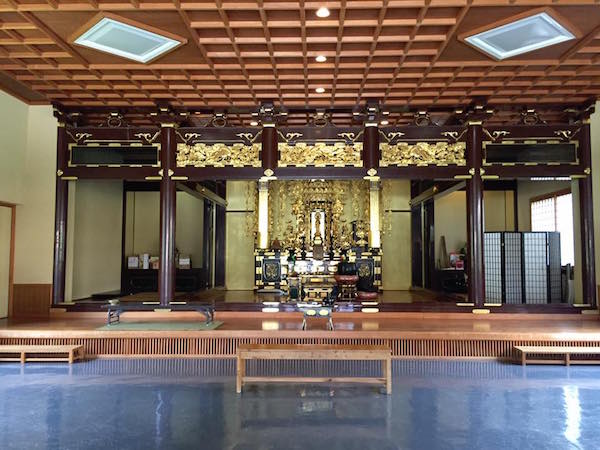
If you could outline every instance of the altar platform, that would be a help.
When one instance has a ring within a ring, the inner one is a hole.
[[[515,357],[513,346],[519,345],[600,346],[600,321],[598,315],[573,311],[560,314],[524,314],[520,313],[484,314],[441,312],[333,312],[334,330],[329,332],[325,319],[310,320],[306,331],[301,330],[302,314],[298,312],[217,311],[214,319],[224,323],[215,330],[178,330],[168,324],[202,320],[195,312],[133,312],[123,313],[123,322],[162,322],[165,329],[133,331],[102,329],[106,322],[105,312],[70,312],[63,309],[53,309],[48,317],[17,320],[0,320],[0,344],[84,345],[87,355],[93,357],[168,358],[172,357],[211,358],[234,357],[239,344],[245,343],[390,345],[394,358],[511,359]]]

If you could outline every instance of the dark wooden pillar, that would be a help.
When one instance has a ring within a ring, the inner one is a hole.
[[[61,179],[62,171],[66,164],[67,150],[67,143],[66,130],[64,124],[60,124],[58,128],[57,149],[57,171],[55,201],[54,253],[53,264],[53,276],[52,299],[53,304],[62,303],[65,299],[66,248],[67,236],[68,194],[68,181]]]
[[[161,131],[161,164],[162,178],[160,184],[160,242],[159,285],[159,301],[162,306],[166,306],[174,299],[175,289],[175,242],[176,188],[175,181],[170,178],[175,167],[176,149],[176,138],[173,124],[163,124]]]
[[[376,174],[379,167],[380,156],[379,137],[379,129],[376,122],[366,122],[363,134],[363,166],[366,170],[368,174],[373,176]]]
[[[262,167],[265,175],[271,177],[274,173],[278,163],[278,146],[277,131],[274,123],[264,123],[263,126],[261,140],[262,145],[261,154]]]
[[[484,225],[483,202],[483,181],[481,176],[482,160],[482,125],[478,123],[471,123],[468,128],[466,153],[467,164],[471,178],[466,181],[467,211],[467,276],[469,301],[474,303],[476,307],[482,307],[485,300],[484,261],[483,253]]]
[[[581,251],[582,301],[596,307],[596,285],[595,262],[594,233],[592,187],[590,127],[589,124],[584,124],[580,131],[580,141],[581,163],[585,169],[587,177],[579,179],[578,183],[579,189],[580,213]]]
[[[215,286],[225,286],[225,274],[226,266],[225,253],[226,223],[226,209],[224,205],[215,204],[215,261]]]

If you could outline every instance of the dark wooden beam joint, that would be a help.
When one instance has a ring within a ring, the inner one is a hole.
[[[263,125],[261,137],[262,148],[261,151],[261,159],[263,172],[265,176],[269,177],[273,176],[277,167],[279,158],[278,145],[277,130],[274,123],[267,123]]]
[[[467,275],[469,300],[474,303],[475,307],[483,307],[485,300],[484,258],[483,251],[484,229],[483,194],[483,183],[482,176],[484,172],[482,168],[482,122],[472,122],[468,125],[466,156],[470,177],[466,182],[467,212]]]
[[[170,123],[164,123],[161,130],[161,169],[162,177],[160,183],[160,249],[159,272],[159,300],[161,305],[166,306],[174,299],[175,291],[175,225],[176,203],[176,183],[171,177],[176,166],[175,160],[176,156],[176,138],[174,124]]]
[[[379,167],[380,155],[381,157],[379,142],[379,129],[376,123],[366,122],[363,134],[363,166],[369,176],[375,176]]]

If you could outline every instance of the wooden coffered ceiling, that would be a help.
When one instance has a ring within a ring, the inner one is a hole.
[[[388,107],[459,107],[480,98],[492,105],[578,104],[600,95],[600,6],[596,1],[474,0],[307,1],[272,1],[94,0],[0,0],[0,85],[9,92],[33,103],[54,101],[65,105],[145,107],[161,102],[177,107],[251,107],[267,101],[288,106],[350,107],[374,100]],[[578,28],[581,38],[502,61],[495,61],[457,40],[458,35],[536,8],[548,6]],[[70,35],[100,11],[107,11],[189,39],[186,45],[146,65],[71,44]],[[329,18],[318,18],[314,12],[323,4],[332,10]],[[326,55],[325,63],[315,62],[316,55]],[[318,86],[326,89],[321,95],[314,91]]]

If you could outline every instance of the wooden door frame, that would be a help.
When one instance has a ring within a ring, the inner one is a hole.
[[[13,316],[13,311],[14,273],[15,241],[16,219],[16,205],[14,204],[0,201],[0,207],[8,207],[11,211],[11,233],[9,253],[9,268],[8,291],[8,308],[7,317],[10,318]]]

